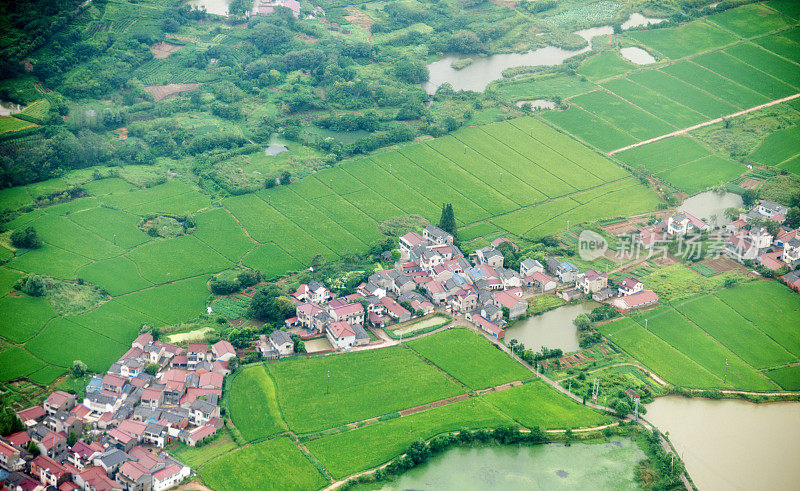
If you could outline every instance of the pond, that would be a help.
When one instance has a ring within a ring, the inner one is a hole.
[[[566,352],[579,350],[577,327],[572,322],[580,313],[589,313],[600,304],[591,301],[578,304],[561,306],[537,316],[533,316],[518,322],[506,330],[505,336],[506,340],[516,339],[528,348],[538,352],[542,346],[552,349],[558,348]]]
[[[634,64],[639,65],[646,65],[651,64],[656,62],[655,58],[650,54],[646,51],[640,48],[636,47],[628,47],[620,49],[621,56]]]
[[[557,104],[553,101],[545,99],[536,99],[534,100],[525,100],[517,101],[516,104],[519,108],[526,104],[530,104],[532,110],[538,110],[555,109]]]
[[[0,116],[9,116],[21,112],[24,108],[24,106],[10,102],[0,101]]]
[[[281,153],[285,152],[289,150],[287,146],[280,144],[271,144],[265,148],[265,154],[268,156],[275,156]]]
[[[609,26],[603,26],[574,32],[588,41],[588,46],[578,50],[568,50],[552,46],[548,46],[524,53],[512,53],[498,54],[485,57],[475,57],[473,63],[459,70],[452,68],[453,62],[467,58],[462,56],[447,56],[435,62],[428,64],[429,74],[429,81],[424,84],[424,89],[432,95],[440,85],[446,82],[451,84],[454,90],[469,90],[482,92],[490,82],[501,79],[503,70],[513,67],[522,66],[552,66],[561,64],[567,59],[590,50],[592,37],[613,34],[613,29]]]
[[[454,448],[434,457],[428,462],[403,474],[395,481],[389,483],[382,489],[415,490],[473,490],[496,489],[510,490],[521,489],[638,489],[634,479],[635,465],[646,456],[637,445],[628,438],[616,437],[609,442],[573,444],[569,447],[559,444],[531,446],[493,446],[473,448]]]
[[[690,475],[698,489],[706,491],[740,489],[796,489],[800,480],[800,467],[797,462],[800,451],[800,402],[756,404],[738,400],[713,400],[670,396],[657,399],[647,406],[646,418],[663,432],[668,432],[671,441],[682,458]]]
[[[326,337],[320,337],[318,338],[310,339],[304,341],[306,351],[309,353],[316,353],[316,352],[332,350],[334,348]]]
[[[214,14],[224,16],[228,16],[228,8],[231,0],[190,0],[186,3],[192,8],[203,9],[204,7],[208,14]]]
[[[622,29],[625,30],[635,27],[650,25],[654,24],[658,24],[665,21],[667,19],[659,18],[649,18],[639,13],[632,13],[629,17],[621,26]]]
[[[744,205],[740,194],[726,192],[720,193],[713,191],[707,191],[688,198],[678,207],[678,211],[688,212],[697,217],[707,221],[710,225],[723,226],[731,221],[725,215],[725,210],[732,207],[739,209]]]

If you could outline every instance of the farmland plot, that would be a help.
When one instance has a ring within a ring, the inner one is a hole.
[[[83,267],[76,272],[77,276],[105,290],[112,296],[116,296],[142,289],[153,285],[154,283],[143,278],[139,273],[136,263],[124,256],[118,257],[91,263]]]
[[[754,152],[750,154],[749,158],[757,162],[769,165],[777,165],[799,154],[800,154],[800,125],[780,130],[770,134]]]
[[[691,108],[680,104],[658,93],[634,83],[626,79],[615,79],[603,84],[603,87],[662,120],[679,128],[688,127],[708,119],[705,115],[695,111]]]
[[[676,136],[633,148],[616,154],[620,160],[633,167],[643,166],[652,172],[657,173],[708,155],[709,151],[695,140],[685,136]]]
[[[723,184],[741,175],[745,170],[742,165],[729,159],[714,155],[711,155],[680,165],[659,173],[657,177],[666,181],[690,195],[694,194],[709,187]]]
[[[598,327],[598,330],[612,342],[643,363],[649,368],[671,383],[679,386],[708,388],[724,386],[722,379],[714,375],[664,341],[637,324],[632,319],[624,319]]]
[[[678,59],[732,43],[736,41],[736,37],[716,27],[704,20],[696,20],[681,26],[667,28],[633,31],[626,34],[626,35],[656,50],[671,59]]]
[[[715,296],[707,295],[682,302],[674,307],[745,361],[756,368],[767,368],[791,361],[796,358]],[[709,312],[714,312],[713,316],[709,316]]]
[[[573,98],[572,102],[606,120],[610,122],[615,126],[624,130],[639,139],[647,139],[674,131],[675,127],[635,107],[624,100],[607,92],[600,90]]]
[[[756,106],[768,102],[769,98],[747,87],[743,86],[712,71],[689,61],[685,61],[662,68],[662,71],[702,90],[713,94],[717,97],[729,103],[742,109]]]
[[[761,34],[789,27],[789,24],[783,16],[762,4],[750,4],[708,16],[709,21],[730,30],[743,37],[749,38]]]
[[[276,396],[275,384],[262,365],[256,365],[244,369],[233,378],[230,388],[229,410],[232,419],[237,428],[248,441],[269,436],[286,430],[286,426],[281,417]]]
[[[711,119],[736,112],[738,107],[719,99],[713,92],[709,93],[677,78],[671,76],[660,70],[642,70],[631,74],[627,78],[635,83],[660,93],[676,102],[693,109]]]
[[[729,79],[764,95],[771,99],[776,99],[788,96],[796,92],[794,88],[779,80],[759,70],[748,65],[734,57],[724,52],[716,52],[697,56],[693,62]]]
[[[567,111],[549,112],[542,117],[589,144],[594,146],[603,151],[609,151],[635,143],[638,139],[610,123],[579,107],[570,107]]]
[[[282,249],[273,243],[258,244],[258,246],[242,258],[242,265],[261,271],[267,279],[272,279],[281,275],[287,272],[300,270],[304,266],[300,262]]]

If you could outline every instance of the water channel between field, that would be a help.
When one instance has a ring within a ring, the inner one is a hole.
[[[432,458],[429,462],[405,473],[381,489],[450,490],[474,490],[497,489],[510,490],[549,489],[638,489],[634,479],[635,465],[646,456],[631,439],[616,437],[609,442],[571,444],[570,448],[560,444],[529,446],[492,446],[473,448],[454,448]]]
[[[446,82],[451,84],[455,90],[469,90],[482,92],[491,81],[502,79],[502,71],[510,67],[524,66],[554,66],[562,63],[569,58],[591,50],[593,37],[613,34],[613,29],[609,26],[603,26],[578,31],[574,33],[587,40],[588,46],[578,50],[568,50],[552,46],[548,46],[524,53],[507,53],[475,58],[472,64],[457,71],[451,66],[453,62],[467,57],[459,56],[446,56],[435,62],[428,64],[429,74],[429,81],[425,83],[424,88],[430,94],[434,93],[439,86]]]
[[[697,488],[704,491],[750,489],[796,489],[800,480],[800,466],[797,459],[800,454],[800,402],[757,404],[736,400],[714,400],[669,396],[657,399],[647,407],[645,418],[663,432],[669,432],[669,438],[685,463],[688,472]]]
[[[688,212],[701,219],[708,221],[710,225],[723,226],[731,221],[725,215],[725,210],[729,208],[740,208],[744,205],[740,194],[726,192],[720,193],[713,191],[707,191],[686,199],[677,209],[679,211]]]
[[[538,352],[543,346],[552,349],[558,348],[565,352],[575,351],[580,349],[578,342],[578,333],[573,321],[580,313],[588,313],[600,304],[590,301],[572,305],[566,305],[526,319],[518,322],[506,330],[505,338],[506,342],[515,339],[530,349]]]

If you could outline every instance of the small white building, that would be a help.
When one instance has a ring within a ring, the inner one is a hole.
[[[269,335],[269,345],[280,355],[289,355],[294,353],[294,343],[289,334],[284,331],[276,329]]]
[[[330,323],[326,329],[326,335],[331,344],[339,349],[344,349],[352,347],[356,341],[356,334],[352,327],[345,321],[336,321]]]

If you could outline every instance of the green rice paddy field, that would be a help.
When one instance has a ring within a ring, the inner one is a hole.
[[[653,310],[632,315],[625,319],[602,326],[600,331],[617,345],[669,382],[679,386],[702,388],[731,388],[756,391],[795,390],[800,386],[800,371],[794,366],[800,359],[800,298],[781,283],[770,281],[754,281],[712,293],[676,301]]]
[[[384,463],[402,453],[413,441],[463,429],[480,429],[505,425],[538,426],[543,429],[588,427],[605,424],[609,418],[567,398],[542,382],[535,380],[516,387],[480,396],[474,395],[439,406],[429,404],[444,398],[470,393],[473,389],[531,378],[533,374],[493,346],[482,336],[464,328],[455,328],[419,339],[405,346],[248,366],[229,381],[226,389],[229,413],[236,428],[252,445],[233,451],[225,436],[210,443],[211,449],[180,447],[177,451],[197,468],[205,483],[216,488],[221,484],[216,474],[230,462],[259,457],[261,453],[247,450],[275,445],[282,449],[280,453],[303,470],[308,461],[318,461],[326,473],[338,479]],[[282,442],[287,440],[280,434],[288,429],[282,425],[283,418],[293,433],[300,435],[300,453],[288,450]],[[270,478],[270,466],[257,465],[247,472],[253,476],[235,478],[240,479]],[[422,405],[419,411],[401,416],[398,411]]]
[[[471,225],[480,237],[514,234],[535,238],[564,229],[567,219],[574,223],[625,213],[643,212],[656,208],[659,198],[609,159],[534,118],[523,118],[480,127],[463,128],[448,136],[345,163],[317,173],[291,185],[228,198],[216,202],[190,185],[175,179],[149,188],[139,188],[118,177],[96,180],[83,184],[89,196],[23,213],[7,224],[10,229],[34,226],[45,242],[42,248],[25,252],[2,248],[10,261],[0,269],[9,278],[4,295],[21,273],[45,274],[66,280],[84,279],[109,293],[108,301],[95,311],[59,320],[46,302],[18,297],[1,297],[13,322],[1,335],[19,347],[4,353],[4,357],[21,363],[33,356],[42,364],[56,368],[38,373],[39,381],[62,374],[74,360],[49,353],[53,344],[70,343],[67,334],[86,341],[96,333],[104,335],[98,342],[76,347],[76,357],[99,369],[122,353],[142,323],[161,325],[185,321],[203,312],[209,295],[206,283],[211,275],[240,264],[258,269],[270,279],[302,268],[318,253],[333,261],[348,253],[367,250],[368,245],[383,239],[377,222],[396,216],[419,214],[435,222],[444,203],[452,203],[461,225]],[[153,238],[137,226],[144,216],[193,214],[196,226],[191,234],[168,239]],[[12,210],[31,205],[43,193],[67,188],[67,180],[57,179],[0,191],[0,208]],[[19,369],[4,369],[0,364],[0,382],[21,376]],[[105,314],[122,313],[119,321]],[[618,197],[625,195],[623,211]]]
[[[748,5],[707,16],[676,27],[630,31],[623,36],[626,40],[653,53],[663,61],[650,67],[626,67],[614,53],[604,53],[585,60],[578,72],[600,83],[600,89],[568,98],[572,105],[567,111],[548,111],[543,118],[603,152],[611,152],[626,146],[774,100],[800,93],[800,47],[795,9],[770,3]],[[686,156],[686,136],[645,145],[616,155],[624,162],[636,161],[679,190],[691,194],[733,180],[745,171],[744,166],[706,148],[693,159],[679,160]],[[754,161],[794,172],[800,171],[797,128],[789,128],[770,135],[750,157]],[[657,146],[662,152],[648,151],[650,146]]]

